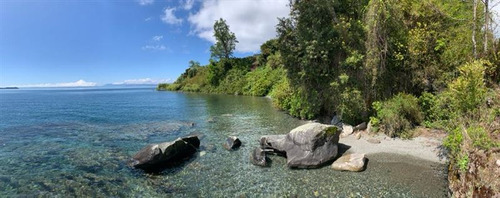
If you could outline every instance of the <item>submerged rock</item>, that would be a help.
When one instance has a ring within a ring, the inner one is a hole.
[[[145,147],[133,156],[129,163],[130,166],[148,171],[154,171],[175,163],[181,162],[181,161],[195,153],[200,146],[200,142],[197,136],[188,136],[183,138],[179,138],[171,142],[165,142],[157,144],[151,144]]]
[[[269,165],[265,150],[261,149],[263,148],[256,147],[252,152],[250,158],[251,163],[255,165],[264,167]]]
[[[234,136],[229,136],[226,140],[226,141],[223,145],[223,147],[227,150],[234,150],[240,147],[242,143],[241,142],[238,137]]]
[[[328,125],[316,123],[308,123],[294,129],[285,135],[278,135],[262,136],[260,142],[262,148],[272,149],[277,153],[285,153],[287,158],[287,165],[291,168],[316,168],[335,158],[338,152],[338,147],[339,135],[341,131],[338,127],[332,125]]]
[[[359,172],[364,170],[366,160],[365,155],[366,154],[359,154],[355,153],[357,154],[347,154],[343,156],[338,159],[331,165],[332,169],[340,171],[346,171]]]

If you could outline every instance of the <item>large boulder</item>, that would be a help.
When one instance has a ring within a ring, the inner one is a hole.
[[[157,144],[151,144],[145,147],[133,156],[129,163],[130,166],[148,171],[154,171],[159,170],[163,168],[180,162],[186,158],[189,157],[196,152],[200,145],[200,141],[197,136],[188,136],[183,138],[179,138],[173,141],[169,142],[165,142]]]
[[[342,171],[346,171],[359,172],[363,170],[365,166],[366,158],[365,159],[365,154],[360,154],[354,153],[356,154],[348,154],[344,155],[338,159],[333,163],[331,167],[335,170]]]
[[[260,141],[262,148],[271,149],[278,153],[284,153],[287,158],[287,165],[291,168],[316,168],[323,165],[327,162],[332,160],[337,156],[338,148],[339,135],[341,131],[337,126],[317,123],[308,123],[294,129],[285,135],[263,136]]]
[[[228,136],[230,137],[226,138],[226,142],[223,145],[223,147],[227,150],[232,151],[230,150],[234,150],[238,148],[242,145],[242,143],[239,139],[238,137],[234,136]]]

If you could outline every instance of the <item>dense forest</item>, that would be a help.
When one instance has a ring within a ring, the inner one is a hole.
[[[309,119],[336,115],[351,125],[367,122],[377,131],[393,137],[412,138],[416,129],[421,127],[439,129],[449,133],[443,144],[447,148],[450,160],[449,171],[450,190],[456,197],[489,196],[500,193],[499,168],[494,165],[500,154],[500,41],[493,34],[494,23],[490,9],[495,4],[491,1],[470,0],[298,0],[291,3],[290,17],[280,19],[276,29],[278,37],[262,44],[260,54],[242,58],[236,58],[232,56],[238,38],[222,18],[214,23],[214,36],[217,41],[210,49],[212,56],[208,65],[202,67],[197,61],[190,61],[189,67],[173,84],[158,84],[158,90],[164,90],[262,96],[270,96],[275,106],[298,118]]]

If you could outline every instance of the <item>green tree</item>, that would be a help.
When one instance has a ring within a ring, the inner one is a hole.
[[[217,60],[230,58],[235,48],[236,43],[238,43],[238,42],[234,33],[230,31],[229,26],[224,19],[221,18],[215,22],[214,27],[214,36],[216,40],[215,44],[211,46],[210,50],[211,54],[211,58],[213,58]]]

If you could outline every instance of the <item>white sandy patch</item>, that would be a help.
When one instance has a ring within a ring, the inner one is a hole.
[[[347,145],[351,147],[346,153],[364,153],[368,155],[378,153],[389,153],[396,154],[407,155],[426,160],[443,164],[446,163],[447,159],[441,158],[439,155],[442,138],[417,137],[410,140],[406,140],[395,138],[390,138],[384,135],[376,135],[372,137],[363,134],[362,138],[358,140],[352,135],[340,139],[339,143]],[[373,144],[368,142],[367,140],[372,138],[377,139],[382,142],[379,144]]]

